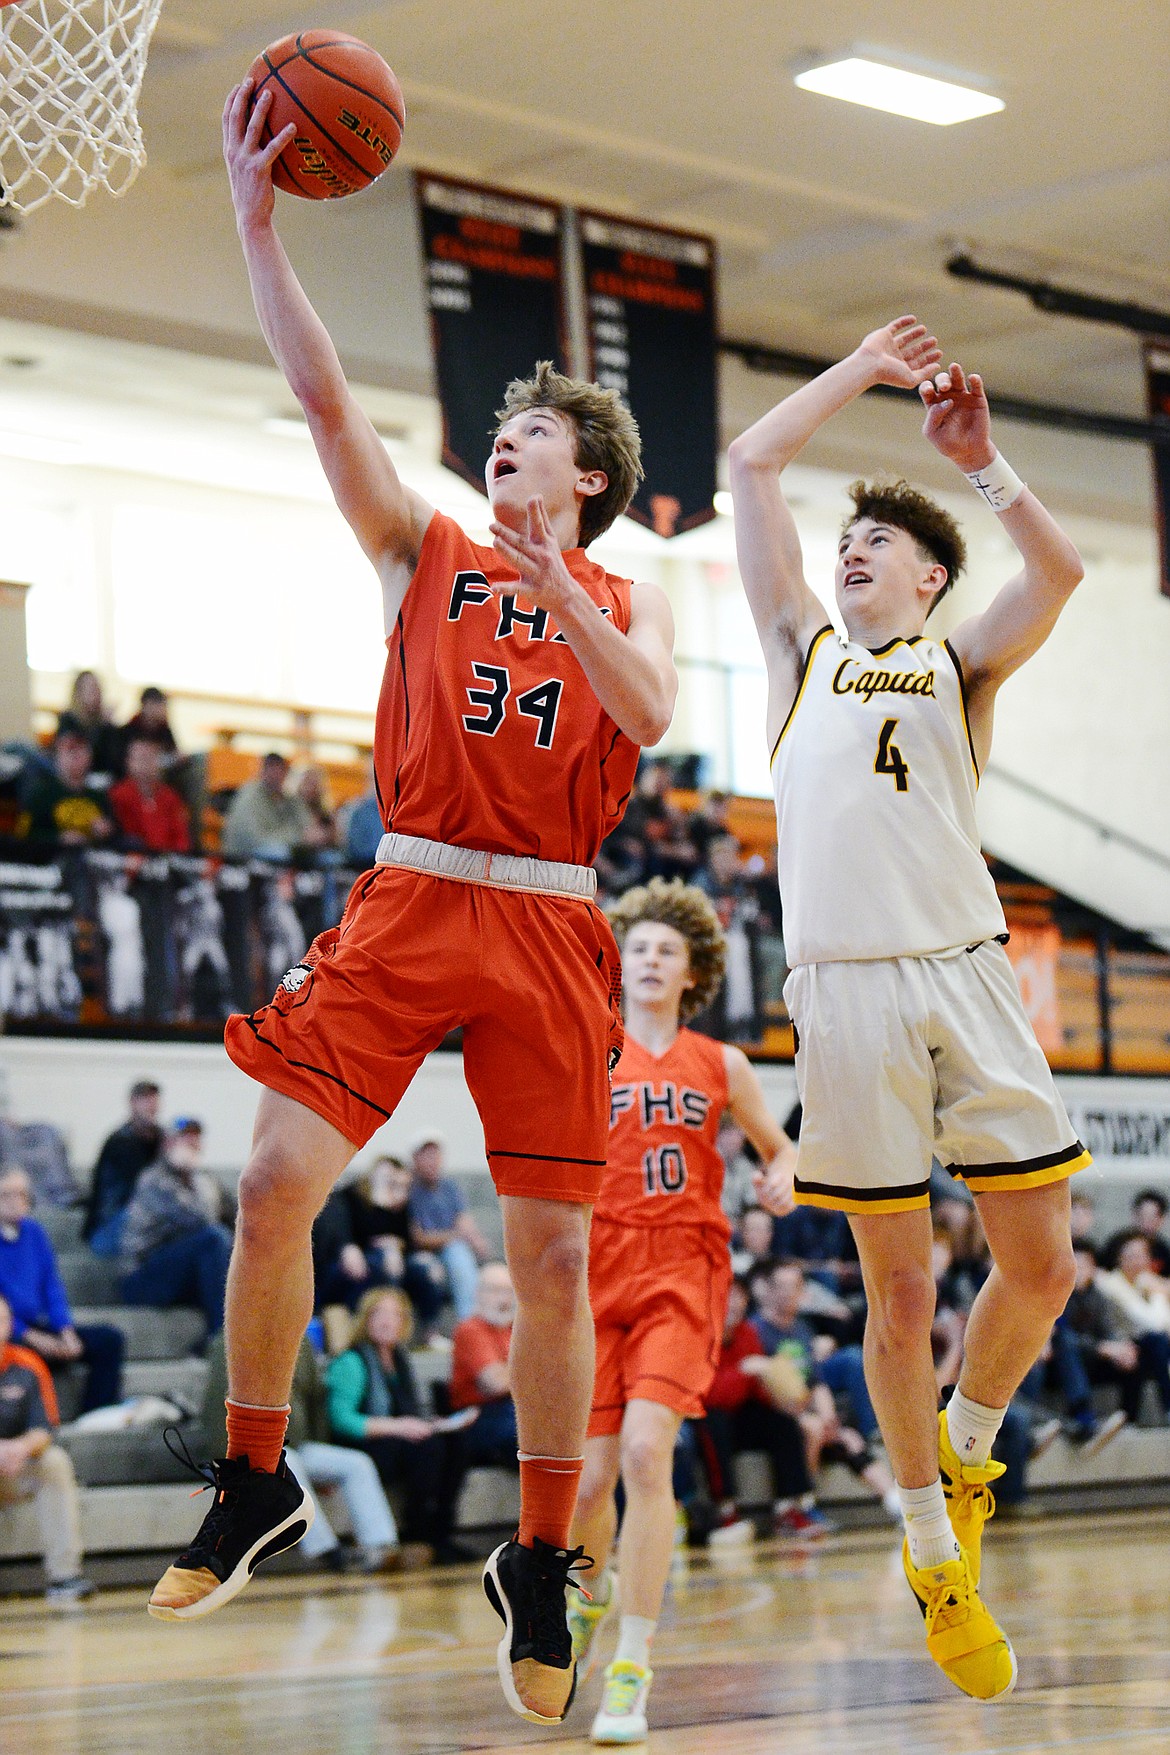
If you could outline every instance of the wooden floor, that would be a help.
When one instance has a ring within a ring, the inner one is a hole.
[[[812,1560],[760,1548],[680,1560],[656,1650],[650,1755],[943,1755],[1029,1755],[1062,1747],[1082,1755],[1170,1755],[1170,1515],[1151,1512],[1107,1519],[1052,1521],[994,1528],[985,1567],[988,1596],[1011,1631],[1020,1657],[1020,1687],[1008,1703],[984,1709],[959,1697],[925,1658],[918,1615],[902,1582],[893,1541],[887,1536],[840,1537]],[[145,1616],[141,1593],[108,1593],[68,1616],[12,1599],[0,1604],[0,1750],[6,1755],[209,1755],[238,1750],[261,1755],[431,1755],[460,1750],[512,1751],[548,1743],[571,1755],[585,1751],[600,1678],[586,1684],[567,1725],[550,1735],[507,1712],[493,1672],[497,1622],[482,1597],[476,1571],[465,1568],[381,1585],[343,1581],[319,1590],[288,1578],[256,1582],[238,1602],[202,1625],[168,1627]]]

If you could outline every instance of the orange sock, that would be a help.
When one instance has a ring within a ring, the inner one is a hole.
[[[290,1408],[256,1407],[235,1402],[229,1397],[225,1403],[227,1412],[228,1460],[246,1456],[252,1470],[274,1474],[278,1468],[287,1430]]]
[[[534,1538],[538,1538],[559,1549],[567,1549],[583,1463],[583,1458],[542,1457],[519,1453],[521,1507],[518,1540],[522,1546],[532,1547]]]

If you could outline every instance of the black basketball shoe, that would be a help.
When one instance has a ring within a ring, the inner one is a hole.
[[[576,1669],[566,1611],[566,1587],[577,1584],[570,1572],[583,1561],[584,1549],[561,1550],[537,1538],[530,1550],[514,1538],[494,1550],[484,1567],[483,1582],[488,1600],[504,1622],[504,1631],[497,1648],[497,1667],[507,1702],[518,1715],[544,1725],[563,1721],[572,1703],[576,1686]]]
[[[151,1616],[168,1620],[187,1620],[210,1614],[235,1597],[247,1584],[257,1564],[293,1546],[305,1535],[315,1516],[311,1500],[289,1468],[283,1452],[275,1474],[251,1470],[247,1457],[216,1461],[202,1469],[187,1456],[180,1457],[214,1490],[214,1499],[193,1542],[165,1572],[148,1601]]]

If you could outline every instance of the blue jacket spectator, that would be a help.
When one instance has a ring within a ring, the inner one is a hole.
[[[121,1375],[125,1346],[120,1330],[108,1325],[74,1325],[69,1300],[47,1232],[31,1217],[32,1189],[28,1175],[17,1166],[0,1172],[0,1291],[11,1309],[13,1337],[19,1344],[35,1352],[53,1368],[79,1362],[87,1367],[82,1412],[121,1400]]]

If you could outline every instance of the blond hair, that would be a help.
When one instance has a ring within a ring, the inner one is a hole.
[[[414,1325],[414,1309],[407,1294],[398,1287],[389,1286],[370,1289],[364,1293],[357,1307],[348,1344],[350,1348],[356,1348],[369,1342],[369,1318],[376,1305],[384,1299],[390,1299],[397,1304],[403,1319],[403,1334],[399,1344],[406,1345],[410,1340]]]
[[[678,879],[652,878],[644,885],[630,889],[606,910],[619,946],[623,946],[630,930],[644,922],[663,924],[676,930],[687,941],[689,970],[695,984],[682,995],[680,1017],[684,1022],[704,1009],[717,994],[723,978],[726,958],[726,939],[717,914],[709,898],[701,890]]]
[[[606,531],[627,508],[643,475],[640,434],[636,421],[615,390],[562,374],[547,360],[537,361],[532,378],[511,380],[506,389],[503,407],[495,412],[500,424],[536,408],[552,410],[566,417],[575,437],[574,461],[582,471],[602,470],[608,481],[602,493],[585,498],[581,503],[579,540],[583,548]]]

